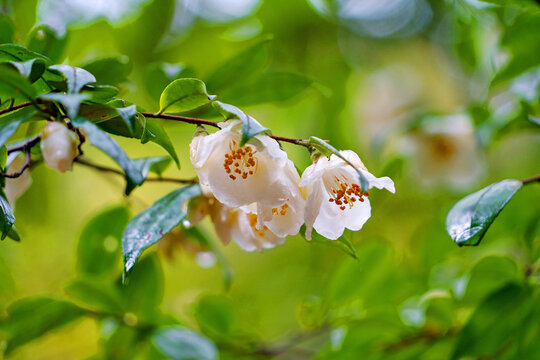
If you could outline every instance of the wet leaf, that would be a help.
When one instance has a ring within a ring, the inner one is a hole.
[[[160,113],[177,113],[189,111],[197,108],[208,103],[216,97],[214,96],[208,95],[205,84],[200,80],[192,78],[186,78],[182,79],[178,79],[169,84],[162,93],[160,99]]]
[[[39,99],[50,101],[57,102],[63,105],[69,118],[73,119],[77,116],[81,102],[90,99],[92,95],[86,94],[73,94],[51,93],[39,95]]]
[[[271,133],[269,129],[265,128],[256,120],[238,108],[232,105],[223,103],[218,101],[214,101],[212,105],[223,115],[226,120],[235,119],[239,119],[242,123],[242,134],[240,146],[244,145],[253,137],[260,134],[265,134],[270,135]]]
[[[150,171],[159,175],[161,175],[171,163],[171,159],[169,157],[159,156],[153,157],[147,157],[143,158],[133,159],[133,162],[140,171],[145,181]],[[132,183],[128,182],[126,194],[129,194],[137,185]]]
[[[96,82],[96,78],[92,74],[85,70],[80,68],[62,64],[50,66],[50,69],[56,70],[62,73],[66,79],[67,85],[68,93],[72,94],[79,93],[82,88],[86,85]]]
[[[19,73],[28,79],[32,83],[39,79],[45,71],[46,67],[44,60],[40,59],[33,59],[23,62],[19,62],[11,61],[7,62],[19,71]]]

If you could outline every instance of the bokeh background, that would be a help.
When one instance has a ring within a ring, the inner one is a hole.
[[[47,24],[65,43],[56,61],[82,67],[93,60],[113,57],[130,69],[115,79],[123,97],[151,111],[158,111],[157,76],[189,74],[205,81],[215,67],[261,40],[270,37],[268,69],[301,73],[315,83],[292,98],[241,107],[278,135],[303,138],[313,135],[330,140],[336,148],[355,150],[373,175],[391,177],[396,185],[396,195],[381,191],[371,192],[372,217],[360,232],[346,234],[358,253],[357,261],[337,248],[291,236],[283,246],[258,253],[245,253],[233,243],[222,249],[235,274],[230,290],[225,292],[221,272],[208,258],[177,245],[171,258],[157,245],[147,252],[157,251],[164,277],[163,310],[197,330],[196,308],[201,299],[213,299],[226,304],[230,322],[230,338],[282,344],[299,332],[311,333],[328,316],[338,321],[278,356],[284,359],[450,359],[464,324],[485,297],[509,282],[537,285],[540,208],[540,186],[532,184],[517,193],[478,247],[459,247],[447,236],[445,216],[458,199],[491,183],[505,178],[522,179],[540,171],[539,93],[540,75],[540,14],[536,2],[509,1],[507,5],[473,0],[120,0],[2,0],[1,7],[15,21],[14,41],[24,45],[36,25]],[[46,294],[65,297],[64,286],[75,277],[78,239],[87,221],[107,206],[127,203],[134,215],[176,187],[170,184],[147,183],[125,199],[122,178],[78,166],[64,175],[42,165],[31,169],[32,185],[16,203],[15,212],[22,242],[0,242],[0,314],[15,299]],[[90,319],[71,324],[17,349],[9,359],[86,359],[98,353],[107,339],[100,324]],[[167,176],[193,177],[187,148],[195,128],[186,124],[165,123],[182,162],[182,169],[169,168]],[[132,157],[164,155],[162,148],[133,140],[117,139]],[[519,341],[511,341],[501,349],[495,336],[485,358],[511,358]],[[539,328],[522,327],[528,334],[526,358],[534,359],[533,350],[540,351]],[[311,162],[304,149],[283,145],[300,170]],[[114,166],[105,156],[87,147],[86,155],[95,162]],[[499,325],[504,339],[513,338],[502,315]],[[229,353],[225,349],[222,358],[241,358]],[[214,237],[211,225],[206,230]]]

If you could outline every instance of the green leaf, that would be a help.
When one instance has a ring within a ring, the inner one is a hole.
[[[41,297],[22,299],[12,304],[7,310],[8,316],[0,320],[0,332],[7,333],[7,345],[6,354],[11,352],[17,347],[43,335],[49,331],[60,327],[75,320],[83,315],[83,311],[72,303],[51,298]]]
[[[214,101],[212,105],[223,115],[226,120],[233,119],[239,119],[242,123],[242,135],[240,145],[241,146],[245,145],[250,139],[259,134],[272,135],[269,129],[265,128],[258,122],[253,118],[238,108],[232,105],[223,103],[218,101]]]
[[[124,171],[128,181],[138,185],[142,183],[144,180],[141,173],[130,158],[126,154],[123,149],[119,146],[117,142],[91,122],[80,116],[73,119],[73,122],[77,127],[85,130],[88,136],[90,143],[100,149],[119,164]]]
[[[84,306],[96,311],[107,314],[123,314],[124,306],[121,295],[117,288],[113,286],[110,282],[94,277],[80,277],[69,283],[65,289],[67,294],[84,305]]]
[[[528,294],[525,288],[516,284],[508,284],[490,295],[479,305],[462,330],[456,343],[452,359],[457,359],[466,356],[487,358],[497,356],[500,350],[504,349],[507,345],[516,340],[514,336],[531,310],[533,304],[528,299]]]
[[[184,204],[193,197],[201,194],[201,189],[198,183],[177,189],[161,198],[150,207],[139,214],[129,223],[124,232],[122,240],[122,247],[126,274],[132,268],[136,260],[145,249],[159,240],[183,220],[186,215]]]
[[[335,240],[330,240],[325,238],[321,235],[317,233],[314,228],[312,231],[312,238],[311,242],[321,244],[338,248],[345,252],[348,255],[355,259],[359,259],[355,248],[349,240],[345,236],[341,236],[341,237]],[[305,240],[305,233],[306,227],[304,223],[300,229],[300,234]]]
[[[230,90],[223,93],[222,98],[232,103],[243,106],[272,102],[281,102],[289,100],[298,95],[311,86],[313,81],[303,75],[286,72],[267,72],[248,84],[232,87]]]
[[[7,200],[5,195],[1,189],[0,192],[0,222],[1,240],[4,240],[9,233],[15,221],[15,218],[12,210]],[[14,240],[19,240],[15,238]],[[18,237],[18,235],[15,236]]]
[[[151,141],[159,145],[168,152],[171,157],[175,162],[177,168],[180,168],[180,163],[175,149],[173,144],[165,130],[157,120],[158,119],[144,117],[140,112],[138,115],[144,124],[144,129],[141,137],[141,141],[144,145],[147,141]]]
[[[475,246],[479,244],[492,223],[500,212],[517,191],[521,188],[522,184],[520,180],[509,180],[507,179],[490,185],[458,201],[449,212],[447,216],[446,223],[447,232],[458,245],[470,245]]]
[[[82,66],[85,69],[94,75],[98,84],[106,84],[115,85],[126,81],[132,67],[128,57],[126,56],[118,56],[116,57],[108,57],[94,60]]]
[[[121,108],[116,108],[117,113],[119,114],[120,118],[124,120],[125,123],[128,127],[132,134],[135,130],[135,120],[136,122],[135,116],[137,113],[136,105],[133,105]]]
[[[160,99],[160,113],[168,112],[169,113],[177,113],[189,111],[197,108],[208,103],[216,97],[214,96],[208,95],[205,84],[200,80],[192,78],[185,78],[176,80],[169,84],[162,93]]]
[[[2,44],[0,47],[0,62],[9,61],[23,62],[34,59],[38,58],[44,60],[47,64],[51,62],[49,58],[33,51],[29,50],[23,46],[15,44]]]
[[[0,117],[0,146],[4,146],[18,128],[23,122],[27,121],[37,114],[37,110],[33,107],[26,107],[19,110],[12,112]]]
[[[154,345],[159,351],[170,359],[175,360],[218,360],[218,352],[216,346],[208,339],[199,334],[194,332],[183,326],[170,326],[168,327],[163,327],[155,331],[152,336],[152,341]]]
[[[0,98],[4,99],[7,98],[13,98],[15,94],[21,94],[25,98],[33,102],[37,95],[35,90],[32,86],[28,79],[22,75],[16,70],[9,65],[4,64],[0,64]]]
[[[309,137],[309,144],[321,153],[329,158],[333,154],[335,155],[354,168],[357,173],[359,177],[359,184],[361,188],[364,192],[368,190],[369,186],[369,183],[367,179],[360,170],[342,156],[341,153],[327,142],[321,139],[314,136]]]
[[[60,36],[52,29],[46,25],[40,25],[33,29],[28,38],[28,49],[44,55],[50,58],[53,63],[57,63],[61,61],[67,44],[67,36]]]
[[[157,63],[153,63],[148,66],[146,71],[144,81],[146,90],[152,98],[159,101],[161,94],[168,84],[177,79],[184,78],[191,78],[195,77],[195,73],[193,69],[181,63],[175,64],[159,62]]]
[[[261,73],[268,63],[268,46],[269,40],[266,39],[239,53],[216,68],[212,74],[208,78],[208,87],[211,91],[216,92],[235,83],[248,81],[252,78]]]
[[[27,78],[32,83],[38,80],[43,74],[45,72],[46,66],[45,62],[41,59],[33,59],[23,62],[19,62],[11,61],[7,62],[12,65],[20,74]]]
[[[4,145],[3,144],[0,148],[0,171],[4,172],[6,168],[7,160],[8,156],[7,147]]]
[[[160,175],[163,173],[170,164],[171,160],[169,157],[159,156],[153,157],[147,157],[143,158],[133,159],[133,162],[142,174],[144,181],[147,177],[150,171]],[[126,192],[128,194],[138,185],[128,182]]]
[[[81,273],[86,274],[98,275],[104,277],[111,274],[119,263],[121,255],[121,239],[123,231],[129,220],[130,216],[129,211],[124,205],[112,207],[104,210],[96,215],[85,225],[79,238],[77,253],[78,255],[78,269]]]
[[[88,85],[84,88],[84,92],[91,95],[91,100],[98,103],[104,103],[109,101],[113,99],[117,94],[118,96],[119,91],[116,87],[108,85],[98,85],[94,86]]]
[[[194,315],[201,330],[213,338],[226,338],[232,334],[234,318],[233,306],[229,299],[223,296],[215,295],[206,295],[199,299],[194,309]]]
[[[96,78],[92,74],[85,70],[80,68],[62,64],[50,66],[50,69],[56,70],[62,73],[67,81],[67,85],[68,93],[73,94],[79,93],[80,91],[85,85],[96,82]]]
[[[86,94],[76,94],[72,93],[68,94],[56,93],[47,93],[39,96],[40,99],[53,102],[57,102],[63,105],[66,110],[67,115],[70,119],[74,119],[77,116],[81,102],[90,99],[92,95]]]
[[[1,13],[0,14],[0,44],[5,43],[9,43],[13,41],[13,37],[15,33],[15,27],[13,22],[10,17],[5,14]]]

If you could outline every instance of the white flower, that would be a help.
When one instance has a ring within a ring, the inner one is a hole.
[[[44,160],[47,165],[48,166],[57,170],[60,172],[64,172],[67,170],[71,170],[74,158],[77,156],[77,149],[78,139],[75,133],[71,131],[64,125],[58,122],[47,122],[42,132],[41,149]]]
[[[24,193],[31,184],[32,180],[30,174],[30,169],[26,169],[19,177],[13,178],[6,178],[4,191],[7,199],[12,208],[14,207],[16,199]],[[15,158],[9,164],[12,154],[10,154],[10,158],[8,158],[9,168],[10,172],[15,172],[22,168],[26,163],[24,154],[15,154]]]
[[[240,147],[241,131],[241,122],[236,120],[222,123],[222,129],[212,134],[204,136],[196,136],[190,145],[190,156],[195,170],[200,180],[201,185],[208,186],[214,196],[222,203],[230,207],[238,207],[256,203],[266,206],[275,207],[280,207],[289,199],[294,196],[294,190],[284,174],[288,165],[287,154],[281,149],[276,141],[265,135],[257,135],[244,146]]]
[[[325,237],[332,240],[338,239],[343,233],[345,228],[352,230],[360,230],[371,215],[371,208],[368,198],[369,192],[361,192],[358,173],[349,165],[335,155],[331,155],[330,159],[321,157],[312,165],[307,168],[302,175],[300,186],[309,186],[309,193],[307,201],[305,214],[306,232],[306,238],[311,239],[312,228]],[[358,168],[369,182],[369,188],[375,187],[380,189],[385,188],[391,192],[395,193],[394,182],[388,177],[377,178],[367,171],[357,154],[352,151],[348,150],[339,153]]]

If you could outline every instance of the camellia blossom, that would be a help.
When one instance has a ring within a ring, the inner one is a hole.
[[[44,161],[50,167],[62,172],[72,169],[73,161],[77,154],[77,149],[78,139],[76,134],[68,129],[65,125],[58,122],[48,122],[45,126],[42,132],[41,149]]]
[[[371,215],[370,203],[368,199],[369,193],[361,191],[358,174],[356,170],[336,155],[331,155],[330,159],[322,156],[312,165],[307,168],[302,175],[300,186],[310,187],[306,207],[305,217],[306,229],[305,237],[310,240],[313,227],[321,235],[332,240],[338,239],[343,233],[345,228],[356,231],[360,230]],[[359,169],[369,182],[369,188],[375,187],[380,189],[385,188],[391,192],[395,193],[394,182],[388,177],[377,178],[368,171],[356,153],[348,150],[339,153]]]
[[[273,208],[281,207],[289,199],[295,196],[295,190],[285,173],[289,162],[286,154],[275,140],[265,135],[255,135],[248,144],[240,147],[242,124],[238,119],[220,124],[222,129],[212,134],[195,136],[190,145],[190,154],[192,163],[202,185],[208,187],[215,198],[225,205],[235,208],[256,203]]]

